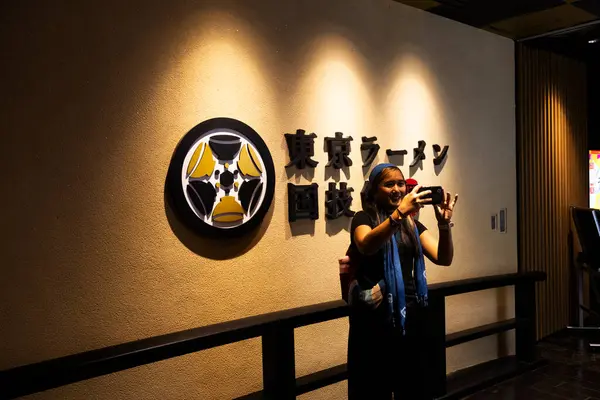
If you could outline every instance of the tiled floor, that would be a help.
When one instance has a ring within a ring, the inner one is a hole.
[[[572,334],[562,333],[549,338],[539,343],[540,352],[542,357],[550,362],[547,365],[511,380],[504,382],[471,396],[467,397],[468,400],[547,400],[558,399],[589,400],[600,400],[600,350],[592,351],[588,345],[588,340]],[[595,341],[600,343],[600,333]]]

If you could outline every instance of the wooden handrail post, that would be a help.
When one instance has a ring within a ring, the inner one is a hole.
[[[536,358],[536,292],[535,288],[536,282],[533,280],[525,280],[516,283],[515,288],[515,313],[517,321],[516,336],[516,356],[519,361],[528,362],[534,362]]]
[[[445,300],[444,296],[435,296],[429,297],[429,310],[430,316],[427,329],[427,343],[429,344],[427,358],[429,374],[431,378],[431,391],[434,398],[443,397],[446,393],[446,333]]]
[[[276,324],[262,335],[263,382],[264,387],[263,392],[265,399],[282,400],[295,399],[295,384],[296,386],[295,367],[294,330],[293,326]]]

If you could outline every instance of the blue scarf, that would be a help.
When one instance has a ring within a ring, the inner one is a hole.
[[[398,326],[398,321],[404,334],[406,315],[406,305],[405,290],[400,259],[396,237],[392,236],[388,242],[384,245],[384,276],[387,292],[387,302],[390,317],[394,327]],[[415,224],[415,235],[417,243],[417,256],[414,261],[413,266],[413,273],[415,282],[417,303],[423,307],[427,306],[428,295],[426,274],[424,258],[418,230]],[[386,168],[392,167],[397,168],[397,165],[384,163],[376,166],[371,172],[369,178],[369,182],[371,185],[380,173]]]

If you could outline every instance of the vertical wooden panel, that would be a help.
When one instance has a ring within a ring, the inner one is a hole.
[[[554,205],[555,225],[555,231],[559,233],[554,236],[554,244],[557,249],[558,256],[555,262],[556,286],[556,291],[560,293],[564,301],[568,306],[569,298],[569,280],[564,278],[564,271],[568,271],[568,258],[567,254],[568,244],[568,230],[563,229],[565,218],[568,218],[568,212],[565,210],[566,217],[562,217],[563,211],[560,206],[567,203],[563,196],[564,190],[555,191],[556,201]],[[564,178],[565,162],[566,156],[562,156],[558,149],[566,149],[564,138],[567,134],[567,130],[565,125],[564,112],[561,106],[560,83],[555,83],[554,88],[555,108],[559,110],[557,118],[559,128],[555,136],[556,147],[553,156],[555,160],[555,166],[554,171],[555,181],[564,186],[566,182]],[[556,317],[555,326],[559,324],[563,321],[568,321],[565,314],[569,307],[563,307],[556,310]],[[562,63],[555,57],[555,70],[556,76],[561,76],[565,73]],[[561,267],[561,260],[566,263],[564,268]],[[563,287],[567,289],[563,292]]]
[[[565,327],[569,321],[569,282],[568,235],[570,224],[569,206],[574,205],[587,206],[587,143],[586,68],[583,63],[541,50],[518,44],[517,53],[517,100],[518,164],[519,244],[519,267],[521,271],[542,270],[547,272],[548,280],[538,284],[536,304],[538,308],[538,338],[544,337]]]
[[[550,134],[549,114],[548,109],[549,104],[548,87],[551,80],[549,74],[549,61],[546,52],[540,53],[540,64],[542,71],[541,79],[538,83],[541,94],[541,102],[543,110],[543,123],[538,131],[538,134],[542,140],[541,153],[539,159],[541,163],[538,168],[541,173],[541,179],[537,180],[539,189],[536,194],[539,199],[547,199],[547,194],[545,191],[550,181],[547,174],[548,170],[546,162],[547,156],[548,138]],[[544,299],[549,298],[549,287],[552,281],[551,271],[551,266],[549,262],[548,252],[544,250],[549,248],[548,243],[548,235],[540,235],[542,246],[539,246],[536,250],[549,275],[547,284],[543,285],[543,293]],[[548,212],[547,214],[548,201],[543,201],[538,203],[541,210],[539,231],[544,232],[548,232]],[[549,330],[549,317],[547,307],[544,307],[542,318],[544,332]]]

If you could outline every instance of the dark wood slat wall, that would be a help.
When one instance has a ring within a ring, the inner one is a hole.
[[[573,205],[588,206],[587,125],[586,66],[581,62],[517,43],[517,116],[519,235],[519,267],[521,272],[536,270],[546,271],[548,277],[546,281],[538,283],[536,304],[538,312],[537,333],[539,339],[562,329],[569,324],[569,271],[568,238],[570,223],[569,207]]]

